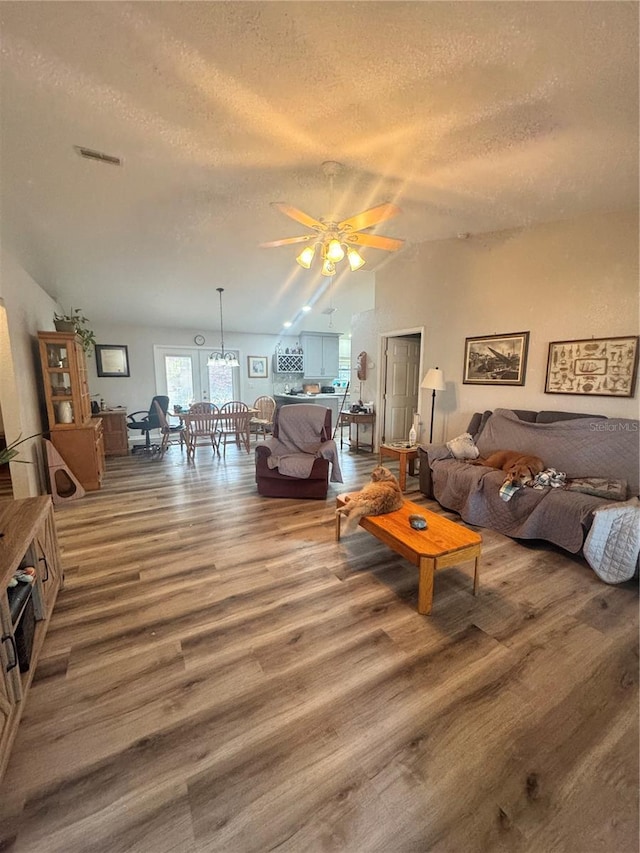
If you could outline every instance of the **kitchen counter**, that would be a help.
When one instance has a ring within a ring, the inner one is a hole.
[[[274,398],[278,406],[294,404],[309,403],[324,406],[332,410],[332,426],[335,427],[339,413],[343,405],[344,392],[340,393],[326,394],[319,393],[310,395],[304,394],[290,395],[292,394],[274,394]],[[348,395],[343,407],[348,407],[349,401]]]
[[[305,402],[317,400],[332,399],[341,397],[342,395],[336,393],[324,394],[320,393],[316,394],[308,394],[303,393],[299,394],[275,394],[274,396],[277,401],[282,401],[283,403],[286,401],[301,402]]]

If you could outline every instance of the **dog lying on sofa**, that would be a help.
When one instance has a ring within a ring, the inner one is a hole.
[[[479,457],[468,464],[494,468],[506,472],[506,483],[524,485],[534,479],[536,475],[545,469],[545,465],[540,458],[532,455],[510,450],[503,450],[492,453],[487,459]]]

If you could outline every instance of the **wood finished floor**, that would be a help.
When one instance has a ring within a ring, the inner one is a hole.
[[[161,462],[136,457],[109,460],[103,490],[55,510],[66,575],[1,790],[0,850],[16,853],[267,853],[459,853],[558,853],[625,853],[638,850],[638,583],[607,587],[581,560],[547,546],[522,545],[485,529],[480,592],[472,597],[471,564],[436,574],[433,616],[417,615],[417,570],[361,530],[335,544],[333,514],[335,494],[360,487],[374,465],[370,454],[341,455],[345,486],[332,485],[327,502],[266,499],[256,495],[252,458],[229,448],[226,463],[201,447],[194,467],[175,446]],[[409,478],[407,497],[440,512],[417,491],[417,479]]]

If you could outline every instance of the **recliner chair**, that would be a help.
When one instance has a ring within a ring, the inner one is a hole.
[[[145,435],[145,443],[143,447],[132,446],[132,453],[140,452],[154,452],[160,448],[151,444],[150,432],[157,429],[161,429],[162,426],[155,406],[156,402],[164,415],[166,415],[169,405],[169,397],[164,395],[158,395],[153,397],[148,411],[140,410],[127,415],[128,422],[127,425],[130,430],[140,430],[141,434]],[[136,417],[144,414],[145,417],[141,418]]]
[[[268,497],[281,497],[311,499],[325,499],[327,495],[330,467],[330,461],[326,458],[314,457],[309,478],[302,478],[281,473],[278,467],[269,468],[268,460],[272,453],[272,448],[278,444],[280,435],[280,420],[300,417],[304,410],[310,410],[315,420],[322,408],[313,404],[295,404],[276,409],[273,428],[273,437],[257,444],[255,451],[257,491],[260,495]],[[335,444],[331,438],[331,409],[325,408],[323,422],[315,437],[317,442],[325,443],[335,448]]]

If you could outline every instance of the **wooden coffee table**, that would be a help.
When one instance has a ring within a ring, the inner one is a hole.
[[[434,575],[436,570],[474,560],[474,571],[473,594],[476,595],[479,583],[479,563],[482,541],[481,535],[405,499],[403,507],[395,512],[377,516],[364,516],[359,523],[361,527],[419,568],[418,594],[418,614],[429,615],[432,609]],[[418,514],[425,517],[428,527],[424,530],[416,530],[410,526],[408,518],[410,514]],[[359,493],[347,493],[337,496],[336,507],[344,506],[348,497],[352,497]],[[336,541],[340,540],[342,515],[336,513]]]
[[[382,464],[382,460],[386,457],[399,460],[399,473],[398,480],[401,491],[405,491],[406,487],[407,466],[410,475],[414,476],[414,464],[418,454],[418,450],[417,445],[411,446],[398,446],[382,444],[379,447],[379,463]]]

